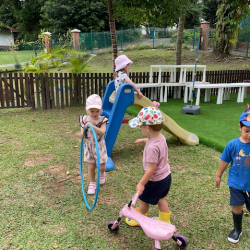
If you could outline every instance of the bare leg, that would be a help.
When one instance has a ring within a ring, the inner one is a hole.
[[[168,213],[169,211],[168,204],[165,198],[163,198],[159,200],[158,203],[158,207],[160,211],[164,213]]]
[[[241,205],[239,206],[232,206],[232,212],[235,214],[242,214],[243,206],[245,205]]]
[[[90,180],[90,182],[95,182],[95,174],[96,164],[94,163],[88,163],[88,173]]]
[[[144,202],[140,200],[139,203],[139,211],[141,214],[145,214],[148,213],[149,209],[149,204]]]
[[[100,172],[102,175],[105,171],[105,163],[101,163],[103,164],[100,164]]]

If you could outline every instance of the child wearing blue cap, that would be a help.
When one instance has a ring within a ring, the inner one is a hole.
[[[247,105],[246,111],[241,114],[239,120],[239,129],[241,132],[241,137],[231,140],[226,146],[220,158],[220,161],[215,182],[215,187],[220,188],[221,178],[225,170],[230,162],[230,168],[228,174],[228,179],[227,183],[229,187],[230,193],[230,204],[232,207],[232,212],[234,225],[234,229],[229,233],[228,237],[228,241],[234,243],[238,243],[239,239],[242,234],[242,227],[243,207],[245,203],[246,211],[250,212],[250,158],[250,112],[249,105]]]
[[[137,117],[129,121],[129,126],[132,128],[140,127],[142,134],[148,138],[136,139],[135,144],[146,144],[143,153],[143,168],[146,171],[138,183],[136,189],[139,194],[139,208],[135,209],[146,216],[149,209],[149,204],[154,205],[158,205],[159,211],[159,217],[155,218],[156,219],[170,223],[170,217],[171,213],[169,209],[168,204],[165,198],[170,190],[171,182],[171,173],[168,158],[168,147],[166,142],[166,138],[162,135],[160,131],[163,127],[163,118],[160,110],[156,107],[146,107],[141,109]],[[139,223],[132,219],[126,218],[125,222],[130,226],[140,226]]]

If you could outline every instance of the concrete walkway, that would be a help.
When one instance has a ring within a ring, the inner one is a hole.
[[[0,69],[2,67],[14,67],[15,64],[7,64],[3,65],[0,65]],[[19,64],[24,65],[25,63],[29,63],[27,62],[22,62]]]

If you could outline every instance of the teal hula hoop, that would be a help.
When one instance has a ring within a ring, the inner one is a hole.
[[[99,150],[98,143],[97,139],[96,134],[92,126],[90,125],[86,126],[89,127],[91,129],[94,136],[96,146],[97,160],[97,178],[96,193],[94,202],[92,206],[93,207],[90,207],[87,200],[85,191],[84,186],[83,176],[82,171],[82,161],[83,143],[84,139],[83,138],[81,139],[80,154],[80,172],[81,180],[82,192],[85,204],[88,209],[91,210],[95,207],[98,197],[99,190],[100,176],[100,161]],[[85,134],[86,129],[85,127],[84,132]]]

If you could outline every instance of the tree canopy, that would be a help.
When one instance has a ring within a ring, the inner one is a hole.
[[[217,19],[216,14],[218,7],[222,2],[222,0],[203,0],[202,5],[202,9],[203,15],[202,15],[205,20],[206,21],[210,22],[210,24],[212,27],[216,25]]]
[[[236,41],[238,28],[239,26],[239,21],[243,19],[250,11],[250,6],[249,8],[250,0],[240,0],[242,1],[234,0],[223,0],[221,4],[219,6],[217,12],[217,21],[218,19],[216,26],[216,44],[215,51],[220,53],[223,54],[229,54],[232,48],[232,47]]]

